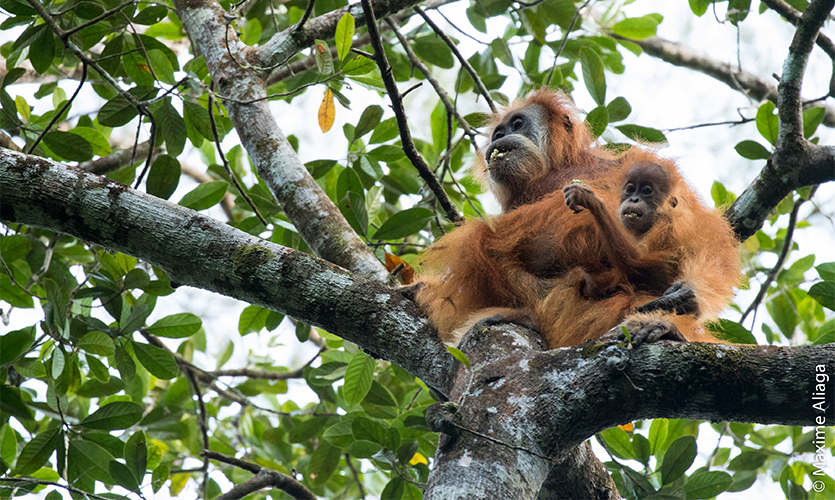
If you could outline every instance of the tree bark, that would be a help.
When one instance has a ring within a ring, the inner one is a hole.
[[[265,84],[258,71],[247,63],[249,48],[239,40],[232,26],[226,23],[222,7],[214,0],[178,0],[173,3],[186,30],[206,60],[212,79],[217,85],[242,144],[256,167],[261,178],[266,182],[287,216],[317,255],[346,269],[384,281],[388,276],[386,269],[353,230],[335,205],[305,168],[270,112]]]

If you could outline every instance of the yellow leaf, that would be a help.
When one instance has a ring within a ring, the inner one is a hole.
[[[189,474],[178,474],[172,476],[170,481],[169,492],[172,497],[178,497],[184,488],[190,476]]]
[[[630,432],[634,430],[634,425],[631,421],[630,423],[623,425],[619,425],[618,428],[619,426],[622,430]]]
[[[423,455],[419,453],[415,453],[409,463],[411,465],[415,465],[419,463],[424,463],[422,464],[428,465],[428,461],[427,460]]]
[[[334,97],[331,90],[327,89],[324,95],[324,97],[319,109],[318,116],[319,126],[323,133],[325,133],[329,131],[333,125],[335,117],[335,112]]]

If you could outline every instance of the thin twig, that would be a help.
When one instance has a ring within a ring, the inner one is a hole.
[[[390,19],[386,19],[386,23],[398,39],[406,54],[414,66],[420,70],[433,87],[446,108],[448,114],[453,115],[470,138],[474,145],[476,144],[476,133],[465,119],[459,115],[455,107],[450,100],[448,95],[435,77],[413,51],[406,38],[399,30],[395,24]]]
[[[369,0],[361,0],[367,23],[369,34],[374,51],[374,58],[379,68],[396,117],[401,138],[402,148],[404,152],[437,199],[449,220],[459,222],[463,220],[455,207],[449,199],[437,178],[433,175],[428,166],[418,152],[411,137],[408,123],[406,119],[401,96],[393,77],[391,67],[386,58],[376,21],[376,17]]]
[[[107,18],[112,15],[119,12],[131,4],[136,3],[132,0],[129,0],[110,10],[105,12],[98,16],[63,32],[60,37],[63,41],[67,39],[72,35]]]
[[[213,108],[217,103],[210,87],[209,98],[209,104],[208,109],[210,124],[217,149],[222,161],[224,168],[233,184],[241,195],[252,209],[260,221],[265,227],[269,226],[269,222],[265,219],[241,185],[235,173],[232,169],[223,151],[219,134],[213,112]]]
[[[194,371],[188,369],[185,374],[191,385],[197,400],[197,418],[203,440],[203,450],[209,450],[209,439],[208,435],[209,431],[207,421],[207,413],[200,386],[196,378]],[[202,470],[203,474],[203,480],[200,488],[205,499],[208,485],[209,462],[209,458],[205,456]]]
[[[54,115],[48,124],[37,138],[29,149],[27,153],[31,154],[39,143],[61,117],[78,95],[81,88],[85,83],[87,75],[87,64],[82,62],[82,74],[78,86],[73,94],[64,104],[61,108],[61,110]]]
[[[799,208],[808,200],[800,197],[794,204],[792,211],[791,211],[783,247],[776,263],[766,276],[756,297],[744,312],[739,322],[741,324],[751,312],[759,306],[766,294],[771,284],[782,269],[793,245],[793,234],[796,227]],[[810,193],[810,199],[816,190],[818,186],[814,186]]]
[[[363,486],[356,469],[352,463],[351,460],[350,454],[346,453],[345,458],[349,468],[351,471],[355,481],[359,489],[360,498],[364,500],[366,497],[366,493]]]
[[[297,32],[302,29],[304,25],[312,13],[314,8],[315,0],[309,0],[307,7],[302,17],[294,29],[294,32]]]
[[[497,113],[497,109],[488,91],[475,70],[464,57],[453,42],[431,19],[419,6],[415,6],[413,10],[424,19],[427,23],[444,42],[449,46],[453,53],[458,59],[460,63],[470,75],[477,87],[480,93],[484,97],[493,113]]]
[[[9,482],[20,483],[24,485],[34,485],[51,486],[64,489],[77,495],[82,498],[91,498],[97,500],[108,500],[108,498],[84,491],[69,485],[65,485],[57,482],[34,479],[29,477],[0,477],[0,482]]]
[[[567,28],[562,40],[556,52],[555,51],[554,61],[548,77],[546,81],[546,86],[550,86],[550,83],[557,65],[557,60],[566,46],[569,34],[573,29],[580,14],[581,10],[588,6],[591,0],[586,0],[576,11],[568,28]]]
[[[143,115],[147,116],[150,122],[149,151],[143,168],[136,180],[134,187],[134,189],[138,189],[145,175],[148,171],[154,158],[154,145],[156,140],[157,130],[156,122],[150,112],[149,112],[143,108],[141,109],[139,122],[141,126],[142,116]]]
[[[717,126],[729,125],[734,126],[740,125],[754,121],[754,119],[750,118],[743,118],[743,119],[734,121],[714,122],[710,123],[706,123],[682,127],[673,128],[667,129],[662,129],[662,132],[671,132],[678,131],[689,130],[708,127]]]

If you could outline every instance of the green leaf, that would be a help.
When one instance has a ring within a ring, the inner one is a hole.
[[[343,387],[343,395],[348,406],[354,406],[360,403],[368,393],[371,387],[376,366],[375,361],[363,352],[361,351],[355,354],[348,366],[345,375],[345,381]]]
[[[174,72],[174,69],[169,61],[168,57],[160,50],[155,49],[147,51],[147,56],[155,75],[159,80],[167,84],[172,85],[176,83]]]
[[[398,239],[416,233],[426,227],[427,223],[434,217],[433,211],[420,207],[414,207],[409,209],[398,212],[388,219],[377,231],[373,236],[373,239],[380,240],[385,240]]]
[[[795,304],[791,303],[787,295],[779,295],[772,298],[766,302],[767,309],[772,319],[786,338],[791,338],[798,323],[798,317]]]
[[[0,236],[0,257],[6,264],[10,264],[15,260],[24,258],[29,252],[31,248],[31,242],[29,238],[21,234],[14,235]],[[2,359],[2,353],[0,353],[0,359]]]
[[[586,120],[591,127],[591,130],[594,137],[600,136],[606,129],[609,120],[607,107],[603,106],[598,106],[586,115]]]
[[[31,412],[22,399],[18,388],[9,387],[5,385],[0,385],[0,410],[15,417],[19,420],[31,420],[32,416]]]
[[[608,114],[608,120],[610,123],[614,122],[621,121],[628,117],[632,110],[631,106],[625,98],[619,96],[610,102],[606,107]]]
[[[319,73],[325,76],[328,76],[334,73],[333,59],[327,43],[323,40],[316,39],[314,42],[313,50],[315,59]]]
[[[24,0],[0,0],[0,8],[12,14],[19,16],[32,16],[38,12],[33,9],[29,3]]]
[[[131,491],[136,491],[139,489],[139,485],[135,477],[130,469],[126,465],[112,459],[109,463],[109,473],[116,483],[117,484]]]
[[[10,332],[0,337],[0,366],[10,363],[28,350],[34,341],[34,327],[29,327]]]
[[[176,377],[178,373],[178,366],[176,361],[173,356],[163,349],[154,346],[134,342],[133,345],[137,360],[153,375],[159,379],[168,380]]]
[[[734,480],[728,472],[720,471],[713,471],[699,470],[689,477],[687,481],[684,485],[684,489],[687,494],[687,500],[710,499],[727,490],[733,484]]]
[[[30,475],[42,467],[53,453],[60,442],[61,435],[60,428],[56,427],[45,431],[35,437],[25,445],[18,458],[15,467],[15,475]]]
[[[454,65],[454,57],[448,45],[442,40],[434,34],[428,34],[416,38],[413,43],[413,47],[415,52],[420,58],[426,62],[445,69],[451,69]]]
[[[324,440],[320,440],[318,448],[313,452],[307,470],[308,475],[313,478],[313,484],[324,484],[333,474],[337,467],[341,458],[342,453],[340,448],[333,446]]]
[[[259,42],[262,32],[262,27],[260,21],[256,18],[248,18],[244,26],[244,33],[240,40],[247,45],[253,45]]]
[[[666,143],[667,141],[666,137],[657,129],[629,124],[631,125],[622,125],[615,128],[631,139],[639,142],[648,143]]]
[[[388,163],[395,162],[405,158],[405,154],[402,148],[398,146],[388,145],[382,145],[368,152],[368,155],[378,161],[382,161]]]
[[[112,455],[99,445],[91,441],[78,439],[70,441],[67,459],[67,475],[70,482],[74,483],[80,478],[87,477],[110,484],[114,483],[109,471],[109,464],[113,459]]]
[[[52,30],[48,28],[43,29],[41,34],[35,39],[30,47],[29,54],[30,61],[34,69],[41,75],[48,70],[52,63],[55,55],[55,38]]]
[[[334,40],[336,45],[338,57],[343,62],[350,52],[355,31],[355,19],[350,13],[346,12],[339,20],[336,28]]]
[[[729,0],[728,11],[727,16],[731,23],[735,26],[747,17],[750,7],[751,0]]]
[[[819,106],[813,107],[804,110],[803,115],[804,137],[808,139],[814,134],[818,127],[824,120],[826,113],[826,108]]]
[[[78,341],[77,346],[81,349],[93,354],[104,356],[111,356],[115,354],[115,345],[112,339],[106,334],[98,331],[94,331],[87,334]]]
[[[746,140],[737,144],[734,148],[740,156],[751,160],[768,159],[771,155],[770,151],[756,141]]]
[[[424,497],[420,489],[413,485],[408,483],[399,477],[394,477],[386,486],[381,494],[380,499],[383,500],[419,500]]]
[[[197,316],[191,313],[177,313],[162,318],[147,328],[147,332],[160,337],[173,338],[184,338],[192,335],[198,331],[202,326],[202,320]]]
[[[583,47],[580,51],[580,59],[584,83],[591,96],[598,105],[603,106],[605,105],[606,86],[604,64],[599,54],[595,51],[587,47]]]
[[[362,56],[349,60],[343,67],[342,73],[347,76],[357,76],[366,74],[377,68],[376,63],[372,60],[363,56]]]
[[[757,341],[751,332],[739,323],[726,319],[721,318],[716,321],[712,321],[705,323],[708,330],[717,334],[719,338],[733,343],[744,344],[749,344],[756,345]]]
[[[507,43],[503,38],[496,38],[489,44],[495,57],[504,64],[509,67],[514,68],[514,63],[513,56]]]
[[[835,310],[835,282],[831,281],[825,281],[813,284],[810,288],[808,294],[821,304],[823,306],[831,310]]]
[[[711,187],[711,196],[716,207],[725,207],[730,205],[737,197],[732,193],[728,192],[724,185],[718,181],[714,181]]]
[[[756,117],[756,122],[757,128],[761,135],[773,145],[776,145],[776,143],[779,131],[779,123],[777,115],[775,113],[776,105],[770,101],[766,101],[758,109]]]
[[[654,419],[650,425],[648,437],[651,448],[651,453],[654,454],[660,450],[666,440],[668,428],[668,419]]]
[[[214,181],[201,184],[190,192],[183,196],[179,203],[182,206],[198,211],[207,209],[215,205],[221,201],[226,193],[228,185],[226,181]]]
[[[243,336],[252,333],[256,333],[265,327],[267,317],[270,311],[267,309],[254,305],[249,305],[241,313],[238,324],[238,330],[240,335]]]
[[[370,144],[376,144],[392,140],[399,137],[399,131],[395,117],[392,117],[381,122],[374,130],[369,141]]]
[[[169,479],[170,475],[169,467],[166,465],[160,465],[153,470],[152,477],[152,489],[156,494]]]
[[[129,401],[115,401],[101,407],[92,414],[85,418],[79,425],[90,429],[105,430],[112,430],[125,429],[135,424],[141,420],[144,410],[143,406]]]
[[[339,202],[339,209],[354,230],[362,236],[366,236],[368,227],[368,216],[365,204],[365,200],[364,196],[350,190]],[[349,171],[350,169],[344,170]]]
[[[90,375],[101,383],[107,383],[110,379],[110,375],[106,366],[96,356],[88,355],[86,359]],[[55,352],[59,352],[57,349]],[[53,366],[54,368],[54,361]]]
[[[377,127],[383,115],[383,110],[380,106],[372,105],[365,109],[354,131],[354,140],[360,138]]]
[[[146,472],[147,462],[147,440],[144,432],[140,430],[133,434],[124,445],[124,456],[127,465],[133,474],[137,482],[141,484]]]
[[[181,174],[181,165],[174,157],[167,155],[161,155],[155,159],[150,169],[146,183],[147,193],[163,199],[168,199],[174,192],[178,186]]]
[[[835,281],[835,262],[829,262],[818,265],[814,268],[818,271],[819,276],[824,280],[829,281]]]
[[[152,113],[156,124],[159,128],[158,132],[164,138],[167,149],[169,155],[176,157],[180,155],[184,148],[187,135],[187,131],[185,121],[171,103],[171,99],[166,97]]]
[[[618,427],[612,427],[601,432],[600,434],[611,451],[616,457],[624,459],[635,459],[633,450],[629,435],[628,433]]]
[[[125,125],[138,115],[137,109],[130,104],[123,96],[119,95],[104,104],[100,109],[97,116],[99,124],[109,127],[119,127]]]
[[[619,22],[612,26],[611,30],[618,35],[635,40],[640,40],[651,37],[656,35],[657,27],[664,18],[658,14],[650,14],[637,18],[630,18]]]
[[[50,131],[43,139],[44,143],[56,154],[65,160],[76,161],[83,161],[90,160],[93,156],[93,149],[92,145],[79,135],[68,132],[56,131]]]
[[[634,454],[637,460],[646,466],[648,465],[651,454],[651,446],[648,440],[642,434],[634,433],[632,437],[632,446]]]
[[[708,8],[713,2],[715,0],[689,0],[689,3],[691,10],[696,16],[700,17],[705,14]]]
[[[100,132],[94,128],[88,127],[77,127],[69,131],[69,133],[77,135],[81,137],[91,145],[94,155],[105,156],[111,153],[111,149],[108,139]]]
[[[6,424],[0,427],[0,460],[4,461],[8,464],[13,462],[17,454],[17,435],[13,428],[10,425]]]
[[[147,304],[142,304],[138,303],[130,312],[127,318],[123,318],[120,322],[120,332],[126,336],[142,327],[145,323],[145,321],[150,314],[150,311]]]
[[[54,379],[58,379],[62,374],[66,363],[65,354],[61,348],[58,348],[53,351],[51,358],[52,363],[50,376]]]
[[[678,439],[671,444],[664,456],[663,462],[661,466],[661,472],[662,484],[666,485],[673,482],[683,475],[692,464],[696,456],[698,450],[694,436],[685,436]]]
[[[386,431],[380,424],[368,418],[357,416],[352,423],[352,433],[357,440],[366,440],[376,442],[384,446],[386,442]]]
[[[377,443],[365,440],[359,440],[351,443],[348,449],[348,453],[352,456],[358,458],[370,458],[375,454],[382,450],[383,446]]]
[[[461,351],[455,347],[447,346],[447,349],[453,357],[454,357],[468,368],[470,368],[471,364],[467,356]]]
[[[762,466],[768,458],[768,454],[758,451],[745,451],[738,455],[729,463],[727,468],[734,471],[749,470],[755,470]]]

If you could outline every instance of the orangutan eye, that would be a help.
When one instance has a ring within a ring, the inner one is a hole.
[[[521,116],[516,116],[511,122],[511,130],[515,132],[519,131],[524,125],[524,118]]]

